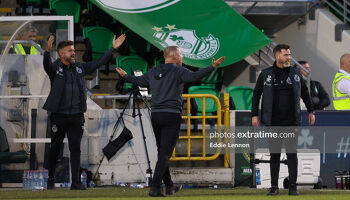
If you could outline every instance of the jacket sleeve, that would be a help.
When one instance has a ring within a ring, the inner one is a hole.
[[[86,63],[82,63],[83,67],[85,71],[85,74],[89,74],[93,73],[96,69],[102,66],[107,64],[109,62],[113,55],[114,50],[112,48],[107,51],[100,57],[97,59]]]
[[[257,82],[254,89],[253,93],[252,102],[252,106],[251,115],[254,116],[258,116],[260,100],[261,96],[263,92],[263,88],[264,82],[262,73],[260,73],[259,78],[258,76]]]
[[[300,78],[301,86],[301,97],[306,107],[308,112],[310,113],[314,111],[313,104],[312,104],[308,88],[307,87],[304,79],[302,78]],[[301,77],[300,73],[299,76],[300,77]]]
[[[328,94],[324,88],[321,84],[321,83],[315,81],[315,84],[317,88],[319,93],[318,92],[319,101],[320,99],[318,106],[319,109],[322,109],[330,105],[330,98]]]
[[[54,75],[55,71],[54,67],[53,69],[53,64],[51,59],[50,52],[45,51],[44,53],[43,60],[43,64],[45,72],[47,73],[49,77],[52,77]]]
[[[151,73],[150,72],[150,71],[145,74],[141,76],[135,77],[137,76],[125,75],[124,77],[125,81],[131,83],[135,84],[142,87],[148,87],[149,85],[149,77]]]
[[[204,77],[209,75],[214,69],[213,65],[208,67],[204,68],[197,70],[199,71],[194,72],[184,67],[180,67],[180,70],[179,77],[182,83],[183,82],[193,82],[200,81],[200,79]]]

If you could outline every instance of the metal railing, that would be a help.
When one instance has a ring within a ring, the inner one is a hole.
[[[192,161],[215,160],[220,154],[222,149],[218,148],[217,152],[215,154],[208,156],[206,153],[206,138],[205,131],[206,119],[217,119],[217,129],[221,131],[222,125],[222,113],[224,113],[224,127],[227,131],[229,127],[229,95],[225,93],[224,96],[224,104],[223,111],[221,104],[219,100],[216,96],[209,94],[184,94],[181,96],[187,100],[187,115],[182,117],[182,119],[187,119],[187,136],[179,136],[179,140],[187,140],[187,156],[176,156],[176,152],[174,148],[172,156],[169,160],[176,161]],[[203,107],[202,116],[192,116],[191,113],[191,103],[190,105],[191,98],[202,98],[202,105]],[[93,94],[90,92],[88,92],[89,97],[93,99],[110,99],[114,100],[118,99],[123,100],[127,100],[129,95],[121,95],[99,94]],[[208,116],[205,112],[205,104],[206,98],[210,98],[214,100],[217,106],[217,115],[212,115]],[[191,119],[202,119],[202,127],[203,127],[201,135],[191,135]],[[202,140],[202,156],[192,156],[191,151],[191,140]],[[225,168],[229,168],[229,154],[226,148],[225,150],[224,159],[224,164]],[[152,95],[143,96],[149,101]]]
[[[337,16],[340,20],[342,20],[344,24],[350,24],[350,0],[323,0],[324,5],[326,5],[333,14]]]
[[[253,55],[257,60],[259,64],[260,68],[264,68],[271,67],[275,61],[275,59],[273,53],[273,48],[277,46],[278,45],[274,42],[271,42],[270,44],[262,48],[258,51],[253,54]],[[291,55],[291,61],[310,76],[310,72],[303,66],[294,58]]]
[[[334,40],[339,42],[342,41],[342,32],[345,30],[350,30],[350,0],[323,0],[323,5],[325,5],[325,7],[328,7],[329,11],[332,13],[344,23],[342,24],[336,24],[335,27],[335,36]]]
[[[274,55],[273,52],[273,48],[277,46],[278,45],[274,42],[271,42],[270,44],[262,48],[258,51],[253,54],[253,58],[254,58],[258,61],[259,65],[259,68],[262,69],[272,66],[275,61]],[[293,66],[292,63],[297,66],[307,74],[307,79],[306,84],[309,89],[310,87],[311,73],[302,65],[294,58],[291,56],[290,58],[292,62],[291,61],[291,66]],[[310,89],[309,92],[310,94]]]
[[[305,14],[309,12],[311,8],[319,4],[319,0],[225,0],[226,3],[232,7],[237,8],[237,6],[241,5],[245,5],[247,9],[243,10],[238,9],[237,11],[244,15],[254,14],[254,9],[258,7],[264,6],[268,7],[264,9],[260,8],[259,9],[259,14],[275,14],[277,13],[285,15],[288,14],[285,12],[289,10],[289,14],[293,13],[292,10],[288,9],[282,9],[290,6],[305,6],[305,10],[301,13]],[[301,9],[298,9],[297,13],[299,13]],[[272,8],[275,7],[276,9]]]
[[[187,140],[187,156],[176,156],[176,148],[174,149],[173,154],[170,160],[175,161],[184,161],[215,160],[219,156],[221,152],[221,148],[219,148],[215,154],[211,155],[207,155],[206,150],[206,131],[205,129],[206,119],[217,119],[217,129],[221,131],[222,125],[222,111],[221,104],[219,100],[216,96],[209,94],[183,94],[182,97],[187,99],[187,115],[182,117],[182,119],[187,119],[187,135],[183,136],[179,136],[179,140]],[[201,116],[191,116],[191,105],[190,103],[192,98],[202,98],[202,106],[203,108]],[[214,100],[216,104],[217,108],[217,115],[206,115],[205,104],[206,98],[210,98]],[[203,127],[201,135],[191,135],[191,120],[195,119],[202,119],[202,127]],[[191,151],[191,140],[202,140],[202,152],[201,156],[192,156]],[[224,100],[225,98],[228,101],[224,101],[225,106],[224,107],[224,117],[225,121],[224,125],[228,127],[229,125],[229,107],[228,94],[225,94]],[[224,156],[224,166],[227,168],[229,165],[229,157],[227,151]]]

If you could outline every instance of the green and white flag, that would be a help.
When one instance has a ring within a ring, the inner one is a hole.
[[[250,55],[264,46],[270,43],[270,39],[258,30],[258,29],[230,7],[223,0],[89,0],[109,14],[158,48],[162,50],[171,45],[176,45],[180,47],[184,56],[183,63],[197,67],[205,67],[211,64],[212,57],[217,58],[226,55],[226,59],[222,66],[226,66],[236,62]]]

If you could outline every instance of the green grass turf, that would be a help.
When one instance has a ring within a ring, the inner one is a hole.
[[[287,190],[281,190],[281,195],[277,197],[266,196],[267,190],[261,189],[237,188],[239,189],[184,189],[172,196],[166,197],[169,199],[194,200],[214,200],[218,199],[231,200],[263,200],[267,199],[280,200],[300,199],[305,200],[350,200],[350,191],[342,190],[300,190],[300,196],[287,196]],[[89,189],[85,191],[73,191],[66,189],[60,189],[45,191],[17,190],[10,190],[0,189],[0,200],[11,199],[56,199],[82,199],[86,200],[90,199],[94,200],[111,199],[124,199],[129,200],[138,199],[163,199],[161,198],[149,198],[148,193],[149,189],[123,188],[119,187],[115,188],[99,188]]]

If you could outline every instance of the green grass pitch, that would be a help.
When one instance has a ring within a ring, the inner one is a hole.
[[[298,199],[305,200],[350,200],[350,190],[300,190],[300,196],[287,196],[288,190],[281,190],[281,194],[277,197],[266,196],[267,190],[263,189],[235,188],[234,189],[183,189],[174,195],[165,197],[169,199],[192,200],[235,200],[263,200],[267,199],[280,200],[294,200]],[[64,200],[71,199],[97,200],[108,199],[122,199],[129,200],[138,199],[136,200],[145,199],[164,199],[162,198],[152,198],[148,196],[149,189],[141,189],[122,187],[105,187],[101,188],[95,188],[84,191],[72,191],[68,189],[59,189],[53,190],[35,191],[19,189],[0,189],[0,200],[11,199],[23,199],[27,200],[32,199],[47,199],[51,200],[64,199]]]

